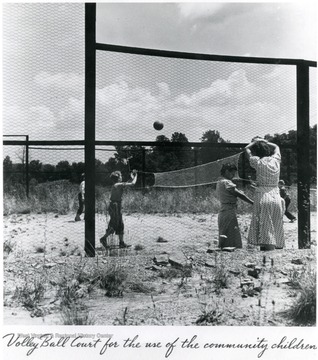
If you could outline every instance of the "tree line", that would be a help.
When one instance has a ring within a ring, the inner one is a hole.
[[[148,173],[171,171],[203,164],[227,157],[236,154],[239,149],[225,146],[231,141],[223,139],[218,130],[209,130],[204,132],[200,140],[202,143],[223,144],[223,147],[191,147],[185,134],[178,132],[173,133],[170,139],[163,135],[157,136],[154,146],[146,149],[140,146],[116,146],[114,155],[104,163],[98,159],[95,160],[96,172],[96,185],[106,186],[110,185],[109,175],[116,170],[120,170],[123,174],[123,179],[128,178],[131,169],[143,170]],[[73,183],[78,183],[81,175],[85,170],[85,164],[81,162],[70,162],[66,160],[62,160],[55,165],[43,163],[39,160],[30,160],[29,165],[29,180],[31,185],[48,181],[67,180]],[[297,182],[297,148],[290,149],[283,146],[297,144],[297,131],[291,130],[284,134],[265,135],[264,137],[280,146],[282,155],[281,177],[291,184]],[[3,174],[4,184],[25,183],[26,178],[24,159],[19,163],[13,163],[8,155],[3,159]],[[310,128],[310,169],[311,183],[316,183],[317,143],[317,124]],[[242,159],[239,169],[240,177],[244,171],[244,176],[253,178],[254,172],[246,160]],[[183,146],[174,146],[174,143],[181,143]]]

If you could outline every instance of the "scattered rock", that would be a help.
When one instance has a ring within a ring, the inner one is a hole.
[[[214,268],[216,267],[215,263],[214,263],[207,261],[206,263],[205,261],[205,266],[209,267]]]
[[[239,276],[241,272],[237,270],[229,270],[229,272],[237,276],[238,274]]]
[[[156,241],[156,242],[161,243],[166,243],[169,241],[165,239],[160,236],[159,236]]]
[[[207,253],[212,253],[221,251],[221,249],[219,248],[208,248],[207,251]]]
[[[144,269],[149,270],[151,270],[158,271],[162,269],[162,267],[155,265],[150,265],[152,266],[148,266]]]
[[[299,259],[292,259],[291,262],[293,264],[299,265],[303,265],[304,264],[302,260],[298,258]]]
[[[31,264],[32,267],[36,269],[38,269],[42,267],[42,264],[34,263],[36,264]]]
[[[245,286],[254,285],[254,284],[253,280],[249,279],[243,279],[241,282],[241,287]]]
[[[164,254],[160,255],[156,255],[153,259],[153,261],[154,261],[156,265],[167,265],[169,263],[169,259],[168,255]]]
[[[191,263],[189,261],[182,259],[181,259],[177,257],[169,257],[169,263],[173,266],[180,269],[187,267],[191,267]]]
[[[56,263],[47,263],[43,265],[45,266],[43,267],[47,268],[51,268],[57,265]]]
[[[260,293],[262,291],[262,287],[260,286],[256,286],[258,287],[254,287],[254,291]]]
[[[257,279],[259,278],[259,271],[255,269],[251,269],[253,270],[248,270],[248,275],[253,277]]]
[[[235,247],[224,247],[220,249],[223,251],[230,252],[232,252],[237,248]]]
[[[284,284],[288,285],[292,283],[291,282],[288,278],[279,278],[281,279],[277,279],[277,283],[280,284]]]
[[[245,267],[250,268],[256,268],[254,267],[258,264],[254,263],[245,263],[245,265],[244,263]]]

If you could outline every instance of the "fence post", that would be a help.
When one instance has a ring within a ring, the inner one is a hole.
[[[310,132],[309,119],[309,66],[303,63],[297,65],[297,73],[296,77],[297,81],[297,169],[298,191],[298,245],[299,249],[310,248],[310,182],[309,139]]]
[[[29,135],[26,135],[26,180],[25,178],[26,184],[26,195],[28,199],[29,197],[29,165]]]
[[[195,179],[194,178],[195,184],[196,186],[198,182],[197,176],[197,172],[198,160],[198,149],[196,146],[194,149],[194,163],[195,171],[194,175]]]
[[[142,148],[142,186],[144,189],[146,184],[145,179],[146,163],[146,149],[144,148]]]
[[[247,184],[246,179],[246,154],[244,150],[241,155],[242,156],[241,159],[242,163],[241,161],[242,167],[242,176],[243,180],[242,184],[243,188],[245,188]],[[250,181],[248,184],[250,185]]]
[[[91,257],[95,257],[95,170],[95,113],[96,91],[96,3],[85,3],[85,249],[86,256]]]
[[[291,153],[289,149],[288,148],[286,153],[287,159],[286,161],[287,165],[287,179],[289,186],[291,183]]]

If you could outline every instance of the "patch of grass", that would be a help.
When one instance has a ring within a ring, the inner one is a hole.
[[[177,269],[173,267],[166,267],[168,268],[164,268],[161,270],[160,271],[158,275],[160,275],[158,276],[164,279],[168,279],[170,280],[174,278],[180,278],[184,275],[183,274],[181,269]]]
[[[35,278],[31,283],[29,279],[25,279],[25,280],[22,287],[16,287],[13,297],[14,298],[21,302],[23,306],[30,310],[31,310],[37,307],[40,301],[42,300],[45,290],[43,279],[39,279]]]
[[[134,282],[129,284],[129,287],[131,291],[139,293],[143,293],[147,294],[151,293],[155,291],[155,289],[154,287],[145,285],[144,283],[140,281],[141,282]]]
[[[140,244],[136,244],[134,247],[135,252],[136,251],[140,251],[144,249],[144,246]]]
[[[113,325],[117,325],[122,326],[127,325],[127,315],[128,309],[129,308],[125,307],[122,318],[120,318],[116,317],[113,323]]]
[[[30,214],[31,213],[31,209],[29,208],[22,208],[24,209],[20,209],[19,214]]]
[[[3,244],[3,253],[7,254],[8,255],[13,251],[14,247],[14,246],[10,240],[5,240]]]
[[[35,252],[38,253],[44,253],[45,251],[45,247],[43,246],[38,246],[35,248]]]
[[[215,309],[208,310],[204,309],[202,312],[202,313],[196,321],[195,324],[198,325],[217,325],[221,323],[221,319],[223,314],[224,313],[220,312],[218,308],[213,308]]]
[[[67,280],[64,276],[58,285],[57,295],[55,296],[60,299],[60,303],[61,307],[69,307],[76,303],[79,297],[78,294],[79,287],[79,283],[78,281],[74,279],[70,281]]]
[[[193,189],[153,189],[149,192],[135,190],[133,191],[128,191],[123,200],[123,207],[128,214],[139,212],[145,214],[153,213],[170,214],[176,214],[180,217],[182,213],[217,213],[219,209],[219,202],[215,195],[215,190],[210,187],[202,187],[193,191]],[[78,188],[78,184],[74,184],[67,180],[61,180],[35,184],[30,187],[30,191],[29,198],[26,197],[24,186],[17,184],[9,184],[4,188],[3,205],[3,214],[8,215],[14,213],[26,214],[33,213],[41,213],[52,212],[58,214],[68,214],[75,211],[78,205],[77,196]],[[109,188],[98,186],[96,188],[96,207],[97,213],[105,213],[105,206],[109,197]],[[239,202],[238,207],[239,214],[250,209],[244,202]],[[152,206],[156,203],[156,207]]]
[[[296,290],[297,294],[294,301],[292,305],[284,314],[291,319],[296,325],[308,325],[312,326],[316,324],[316,270],[303,268],[302,271],[293,270],[290,275],[290,283],[292,287]]]
[[[216,289],[223,289],[228,287],[229,283],[229,275],[227,271],[224,267],[218,267],[215,272],[214,274],[213,281],[215,285]]]
[[[115,264],[107,268],[105,272],[99,272],[99,284],[102,289],[106,290],[105,295],[109,297],[118,297],[123,296],[123,292],[127,284],[128,275],[127,271]]]
[[[77,304],[71,304],[71,306],[62,306],[61,309],[61,314],[63,325],[94,325],[96,321],[95,322],[95,318],[90,315],[88,311],[85,307],[78,306]]]

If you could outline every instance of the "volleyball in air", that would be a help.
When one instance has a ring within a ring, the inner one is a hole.
[[[157,130],[162,130],[164,126],[162,122],[158,121],[155,121],[153,124],[154,129]]]

